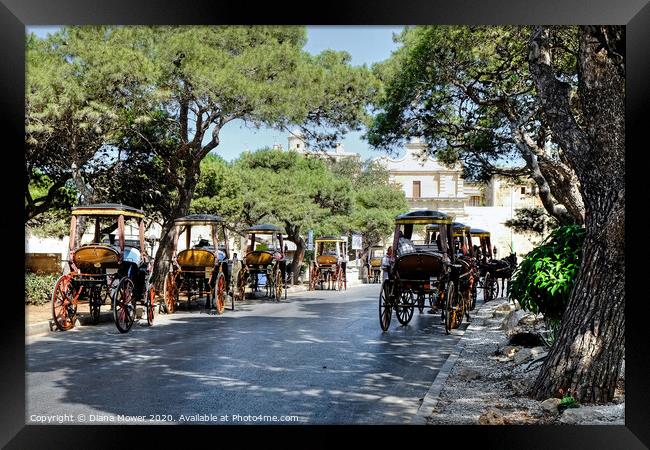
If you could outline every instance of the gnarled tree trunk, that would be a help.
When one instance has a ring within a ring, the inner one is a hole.
[[[578,178],[584,203],[586,236],[583,251],[583,260],[556,340],[533,387],[533,395],[540,399],[559,395],[559,390],[569,391],[581,402],[608,402],[612,400],[624,353],[625,260],[624,255],[624,169],[624,28],[615,26],[580,27],[579,91],[584,127],[578,125],[569,106],[570,87],[556,78],[551,63],[550,28],[537,27],[531,37],[529,62],[545,115],[557,141],[566,152],[567,158]]]

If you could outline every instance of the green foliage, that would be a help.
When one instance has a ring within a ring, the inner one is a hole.
[[[542,313],[547,320],[560,320],[564,312],[577,274],[580,267],[585,230],[581,226],[573,225],[560,227],[552,232],[540,245],[530,252],[518,266],[508,286],[509,296],[512,300],[517,300],[523,309],[535,313]]]
[[[526,173],[526,167],[517,144],[519,127],[532,137],[533,141],[539,136],[546,139],[528,66],[528,43],[531,29],[526,26],[459,26],[436,25],[428,26],[406,27],[397,40],[402,44],[388,60],[373,66],[374,72],[384,83],[375,103],[377,113],[369,123],[367,138],[372,146],[391,151],[411,136],[422,137],[430,146],[432,152],[447,165],[462,161],[465,178],[477,181],[487,181],[497,170],[505,176]],[[574,27],[556,27],[554,54],[562,69],[557,75],[575,86],[577,41]],[[502,170],[507,167],[518,170]]]
[[[558,225],[557,220],[550,216],[543,208],[537,207],[516,208],[514,218],[505,222],[505,226],[512,228],[515,231],[521,233],[529,233],[541,236],[546,235],[548,231],[555,229]]]
[[[58,277],[57,275],[44,275],[29,273],[25,273],[25,303],[32,305],[42,305],[50,302],[53,290]]]
[[[568,408],[576,408],[580,407],[580,406],[579,402],[570,395],[565,395],[561,400],[558,406],[558,410],[561,412]]]

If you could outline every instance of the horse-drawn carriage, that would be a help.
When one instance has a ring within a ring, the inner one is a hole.
[[[237,297],[241,300],[245,299],[246,287],[250,287],[253,293],[257,291],[260,283],[260,276],[264,277],[268,296],[279,302],[284,295],[285,300],[287,295],[286,284],[286,264],[283,234],[283,230],[279,227],[269,224],[258,224],[246,230],[248,242],[247,249],[241,265],[237,272]],[[257,240],[260,236],[268,237],[265,241]]]
[[[456,263],[455,253],[449,250],[453,239],[451,225],[453,217],[439,211],[421,210],[398,215],[395,220],[395,231],[392,246],[392,254],[387,278],[382,284],[379,302],[379,316],[381,329],[386,331],[390,324],[393,309],[399,322],[404,326],[411,321],[416,305],[422,313],[426,296],[430,297],[430,303],[443,305],[442,315],[446,333],[460,325],[465,314],[469,319],[469,308],[458,288],[461,278],[468,276],[462,273],[463,265]],[[426,241],[422,244],[415,244],[410,240],[414,235],[414,226],[424,226],[436,223],[439,227],[435,242]]]
[[[368,257],[368,261],[367,266],[368,282],[375,283],[379,283],[381,279],[381,270],[382,272],[381,263],[382,259],[385,253],[385,250],[383,246],[372,246],[369,250]]]
[[[347,289],[346,271],[347,243],[347,239],[333,236],[326,236],[315,239],[314,261],[312,262],[310,270],[310,290],[315,290],[317,285],[322,289],[326,283],[328,289]]]
[[[122,334],[128,332],[135,320],[137,303],[144,305],[148,324],[152,325],[154,320],[155,292],[150,282],[153,260],[147,253],[145,244],[144,213],[139,209],[119,204],[104,203],[73,207],[69,241],[69,258],[70,272],[61,276],[55,284],[52,300],[52,309],[53,319],[57,328],[62,331],[68,330],[74,327],[77,315],[78,304],[87,301],[89,306],[91,322],[97,323],[100,316],[100,309],[110,299],[112,303],[115,325]],[[135,236],[126,236],[126,227],[135,223],[139,233]],[[84,232],[88,221],[94,225],[93,231],[88,238]],[[117,230],[117,236],[113,233]]]
[[[496,259],[496,250],[492,251],[492,249],[489,232],[481,229],[470,229],[471,237],[478,237],[480,246],[477,246],[479,256],[478,260],[479,270],[479,286],[483,288],[484,292],[484,301],[489,301],[497,297],[500,292],[505,294],[505,281],[510,279],[517,265],[517,258],[516,253],[511,252],[508,257],[501,259]],[[498,279],[502,279],[501,289],[499,289]]]
[[[163,307],[168,314],[174,312],[179,304],[181,295],[184,294],[188,309],[193,299],[197,301],[206,296],[205,305],[207,309],[214,308],[219,315],[223,313],[228,292],[230,291],[230,269],[228,261],[228,244],[224,220],[220,216],[205,214],[194,214],[179,218],[174,221],[174,226],[178,227],[170,269],[166,276],[164,286],[164,300]],[[209,229],[211,239],[207,239],[200,236],[192,246],[192,231],[202,227]],[[185,248],[178,252],[178,237],[185,233]],[[219,244],[219,230],[223,238],[223,245]],[[231,307],[234,311],[234,300],[231,296]]]
[[[464,297],[469,299],[467,302],[470,310],[474,309],[476,304],[479,272],[478,262],[472,245],[471,232],[471,227],[459,222],[454,222],[450,225],[452,230],[452,244],[448,249],[454,253],[456,262],[462,266],[461,271],[458,288]],[[430,243],[436,241],[441,227],[437,224],[427,225],[427,236],[425,242]]]

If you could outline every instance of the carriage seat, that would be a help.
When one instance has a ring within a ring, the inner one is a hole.
[[[333,265],[337,264],[337,258],[336,256],[328,255],[321,255],[316,258],[317,263],[320,265]]]

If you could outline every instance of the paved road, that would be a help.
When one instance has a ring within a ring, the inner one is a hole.
[[[182,414],[194,423],[221,422],[227,414],[231,424],[235,415],[238,423],[259,423],[259,416],[297,416],[300,423],[323,424],[380,424],[409,422],[459,336],[446,336],[438,315],[420,314],[416,311],[410,326],[401,327],[394,316],[388,332],[382,334],[378,321],[378,285],[351,286],[345,293],[323,291],[295,293],[281,303],[253,300],[238,304],[238,311],[226,311],[221,317],[197,312],[157,316],[154,327],[136,324],[129,334],[120,335],[111,323],[27,339],[27,423],[34,423],[35,415],[70,415],[52,419],[74,424],[81,413],[89,423],[121,423],[125,421],[120,415],[179,421]],[[96,422],[100,417],[106,419],[120,422]]]

